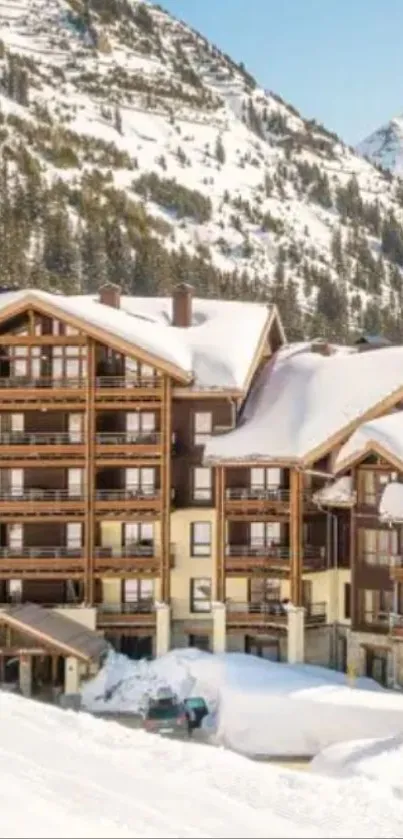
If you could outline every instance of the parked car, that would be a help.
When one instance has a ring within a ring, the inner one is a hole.
[[[150,699],[143,715],[143,726],[144,730],[165,735],[190,737],[194,729],[199,728],[203,719],[209,713],[204,698],[192,697],[180,703],[175,695],[165,695],[154,699]]]

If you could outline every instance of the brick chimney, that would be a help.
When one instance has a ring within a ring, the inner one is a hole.
[[[119,286],[112,283],[106,283],[99,289],[99,302],[105,305],[115,308],[120,308],[120,300],[121,290]]]
[[[173,288],[172,303],[172,324],[173,326],[186,328],[192,325],[192,304],[193,288],[191,285],[184,283],[180,283]]]

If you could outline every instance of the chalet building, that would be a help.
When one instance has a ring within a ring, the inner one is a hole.
[[[191,287],[181,284],[171,298],[127,298],[114,286],[105,286],[98,297],[54,295],[37,291],[3,291],[0,299],[0,681],[13,679],[17,660],[25,693],[46,682],[74,693],[81,677],[97,669],[109,642],[134,658],[163,654],[172,646],[193,645],[212,650],[239,650],[296,662],[304,660],[370,674],[384,682],[403,680],[402,628],[403,599],[399,520],[403,522],[403,499],[398,492],[403,469],[403,372],[403,348],[376,346],[341,348],[318,342],[287,345],[279,313],[261,304],[194,299]]]

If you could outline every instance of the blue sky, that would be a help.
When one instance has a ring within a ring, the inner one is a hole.
[[[274,90],[299,109],[304,116],[317,119],[336,132],[348,143],[355,144],[393,116],[403,112],[403,0],[160,0],[163,7],[195,28],[238,61],[242,60],[263,87]]]

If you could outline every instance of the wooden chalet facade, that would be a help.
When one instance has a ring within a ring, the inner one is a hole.
[[[391,631],[390,613],[403,612],[403,553],[399,526],[379,522],[379,495],[386,482],[401,478],[403,466],[372,450],[337,471],[334,458],[359,423],[350,422],[304,458],[255,456],[209,457],[209,440],[226,440],[249,423],[245,406],[262,372],[285,340],[278,312],[258,307],[260,328],[244,339],[250,344],[242,382],[233,377],[203,380],[215,351],[209,345],[215,318],[214,301],[193,301],[190,287],[181,285],[174,292],[169,315],[160,315],[158,301],[142,301],[137,315],[134,298],[122,302],[118,288],[104,287],[97,302],[65,298],[28,291],[0,295],[0,633],[2,609],[32,603],[80,619],[120,650],[134,657],[157,655],[176,645],[195,645],[214,650],[240,650],[295,661],[302,660],[371,672],[386,682],[392,666],[384,664],[401,632],[398,620]],[[7,676],[7,664],[19,645],[5,632],[0,654],[0,680]],[[348,498],[328,498],[322,493],[339,476],[349,478]],[[201,380],[180,356],[181,334],[198,362]],[[223,323],[240,304],[223,304]],[[196,330],[207,321],[205,346]],[[227,349],[221,347],[217,363],[220,372]],[[384,413],[398,403],[386,400]],[[378,406],[373,416],[383,416]]]

